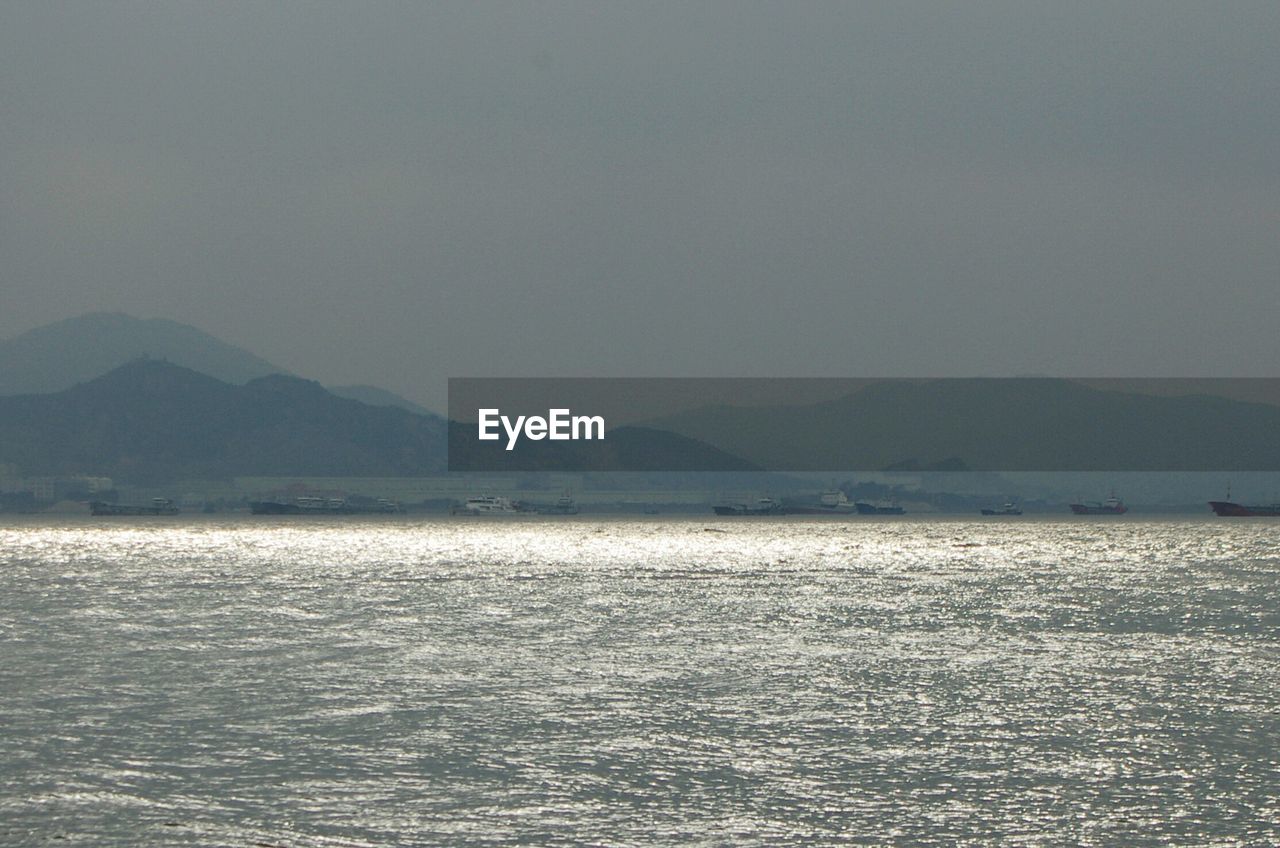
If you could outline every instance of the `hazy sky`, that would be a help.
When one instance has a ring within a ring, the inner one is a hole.
[[[717,3],[6,3],[0,6],[0,337],[93,309],[187,321],[304,375],[330,382],[372,382],[437,405],[447,375],[789,376],[1080,374],[1273,376],[1280,349],[1280,4],[1179,2]]]

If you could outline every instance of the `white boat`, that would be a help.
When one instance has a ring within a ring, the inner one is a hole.
[[[539,513],[554,515],[577,515],[579,512],[579,508],[573,497],[566,491],[565,495],[559,498],[553,505],[539,509]]]
[[[840,490],[829,490],[820,494],[818,504],[792,504],[784,508],[785,514],[814,515],[850,515],[856,512],[854,504],[850,502],[844,492]]]
[[[456,515],[515,515],[522,512],[515,501],[505,497],[488,495],[468,498],[463,505],[454,507],[451,512]]]

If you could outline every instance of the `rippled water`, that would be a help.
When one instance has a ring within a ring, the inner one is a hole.
[[[1215,520],[592,520],[392,520],[12,520],[0,525],[0,844],[114,845],[901,844],[1266,845],[1280,839],[1280,522]]]

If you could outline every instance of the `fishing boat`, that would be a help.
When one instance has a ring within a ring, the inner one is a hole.
[[[461,505],[451,509],[451,514],[455,515],[478,516],[511,516],[529,512],[520,508],[518,502],[502,496],[482,495],[469,498]]]
[[[985,516],[1019,516],[1023,514],[1021,507],[1011,500],[998,507],[985,508],[981,509],[981,514]]]
[[[151,499],[149,503],[132,505],[94,501],[89,504],[90,514],[96,516],[142,516],[175,515],[179,513],[179,509],[170,499],[157,497]]]
[[[1071,511],[1077,515],[1122,515],[1128,511],[1128,507],[1112,492],[1109,498],[1102,502],[1094,502],[1084,501],[1070,504]]]
[[[780,502],[773,498],[763,496],[752,504],[742,503],[724,503],[713,507],[715,514],[719,516],[760,516],[785,514]]]

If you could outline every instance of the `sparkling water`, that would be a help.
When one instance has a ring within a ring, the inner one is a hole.
[[[0,844],[7,845],[933,845],[1264,845],[1280,843],[1280,521],[1215,519],[570,518],[436,519],[392,518],[10,518],[0,525]]]

